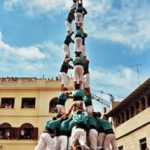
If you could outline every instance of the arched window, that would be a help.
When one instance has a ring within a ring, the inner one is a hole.
[[[20,138],[18,139],[31,140],[29,139],[34,139],[34,129],[33,125],[29,123],[27,123],[23,124],[20,128],[19,135]]]
[[[8,123],[4,123],[0,125],[0,139],[11,139],[13,130],[12,126]]]
[[[52,98],[49,103],[49,113],[56,113],[57,112],[56,107],[58,99],[57,97],[53,98]]]

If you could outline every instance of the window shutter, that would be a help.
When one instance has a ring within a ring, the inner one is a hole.
[[[34,128],[33,137],[34,140],[38,140],[38,128]]]
[[[12,137],[14,139],[19,139],[20,137],[20,128],[15,128],[17,127],[13,128]]]

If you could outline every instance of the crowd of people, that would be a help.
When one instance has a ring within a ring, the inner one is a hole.
[[[88,34],[84,32],[83,28],[84,26],[84,17],[88,12],[83,6],[82,0],[74,0],[69,12],[68,16],[65,22],[67,33],[63,46],[64,51],[65,55],[60,71],[61,81],[61,92],[58,96],[57,107],[56,105],[57,111],[57,115],[47,122],[44,131],[41,135],[38,143],[35,150],[66,150],[70,149],[75,150],[79,149],[86,150],[84,149],[95,150],[117,150],[115,139],[115,135],[112,128],[111,123],[108,122],[108,118],[106,114],[101,116],[101,112],[94,112],[92,101],[92,96],[90,88],[90,82],[89,61],[87,57],[86,51],[85,40],[87,38]],[[68,79],[67,74],[69,69],[74,69],[74,91],[69,91],[67,87]],[[65,110],[65,104],[68,99],[73,99],[73,102],[68,110]],[[70,49],[69,47],[71,43],[74,43],[74,58],[71,57]],[[75,23],[75,32],[74,31],[72,25],[73,20]],[[72,35],[75,33],[75,36],[74,40],[72,39]],[[72,65],[69,63],[72,62]]]

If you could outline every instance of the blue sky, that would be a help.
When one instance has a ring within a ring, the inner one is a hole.
[[[90,0],[85,0],[84,4],[89,13],[85,18],[85,30],[89,35],[86,42],[87,50],[87,54],[90,60],[91,82],[91,87],[94,92],[103,97],[106,95],[100,95],[100,90],[113,94],[117,100],[125,97],[138,86],[138,81],[136,67],[129,67],[136,64],[142,64],[140,67],[140,79],[141,83],[150,77],[150,13],[148,13],[150,8],[150,1],[148,0]],[[42,77],[44,73],[47,78],[56,77],[59,73],[60,66],[62,62],[64,53],[62,47],[66,32],[64,21],[73,0],[1,0],[0,3],[0,68],[0,76],[4,77],[8,76],[27,77]],[[73,46],[71,46],[72,55],[73,57]]]

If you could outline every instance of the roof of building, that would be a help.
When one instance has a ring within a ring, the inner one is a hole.
[[[145,93],[150,92],[150,78],[148,79],[136,89],[128,96],[122,101],[114,108],[107,113],[108,116],[112,116],[117,113],[117,112],[121,110],[126,106],[127,106],[134,101],[138,99],[140,99],[138,98],[144,95],[142,94],[147,94]]]

